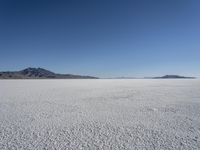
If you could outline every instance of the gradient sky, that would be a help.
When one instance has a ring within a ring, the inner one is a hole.
[[[157,76],[167,74],[177,74],[191,76],[200,76],[200,0],[62,0],[0,0],[0,70],[19,70],[28,67],[42,67],[60,73],[68,73],[88,75],[93,75],[101,77],[115,77],[126,76],[130,77]]]

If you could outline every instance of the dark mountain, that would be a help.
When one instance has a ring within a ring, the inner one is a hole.
[[[176,75],[164,75],[166,76],[159,77],[155,77],[152,79],[193,79],[196,77],[188,77]]]
[[[14,71],[0,72],[0,79],[97,79],[97,77],[87,76],[78,75],[68,74],[61,74],[55,73],[45,69],[41,68],[26,68],[26,69],[19,71]]]

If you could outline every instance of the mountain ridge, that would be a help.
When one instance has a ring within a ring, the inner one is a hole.
[[[55,73],[53,72],[39,67],[39,68],[28,67],[28,68],[18,71],[4,71],[0,72],[0,79],[98,79],[97,77],[89,76],[80,75],[68,74],[63,74]]]

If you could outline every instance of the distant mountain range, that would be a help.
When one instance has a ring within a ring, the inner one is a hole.
[[[97,79],[97,77],[89,76],[76,75],[70,74],[61,74],[55,73],[45,69],[41,68],[26,68],[26,69],[19,71],[10,71],[0,72],[0,79]]]
[[[166,76],[158,77],[153,77],[153,79],[193,79],[196,77],[188,77],[176,75],[164,75]]]
[[[41,68],[32,68],[30,67],[20,71],[8,71],[0,72],[0,79],[98,79],[98,77],[88,76],[79,75],[67,74],[61,74],[55,73],[51,71]],[[166,76],[156,77],[147,77],[144,79],[195,79],[195,77],[188,77],[176,75],[164,75]],[[130,77],[119,77],[115,78],[110,78],[113,79],[136,79],[138,78]],[[141,77],[140,79],[142,79]]]

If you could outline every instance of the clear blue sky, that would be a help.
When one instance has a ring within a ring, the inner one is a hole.
[[[200,76],[200,0],[62,0],[0,0],[0,70],[19,70],[29,66],[34,67],[42,67],[60,73],[69,73],[89,75],[93,75],[101,77],[108,77],[131,76],[136,77],[151,76],[155,76],[167,74],[176,74],[194,76]]]

